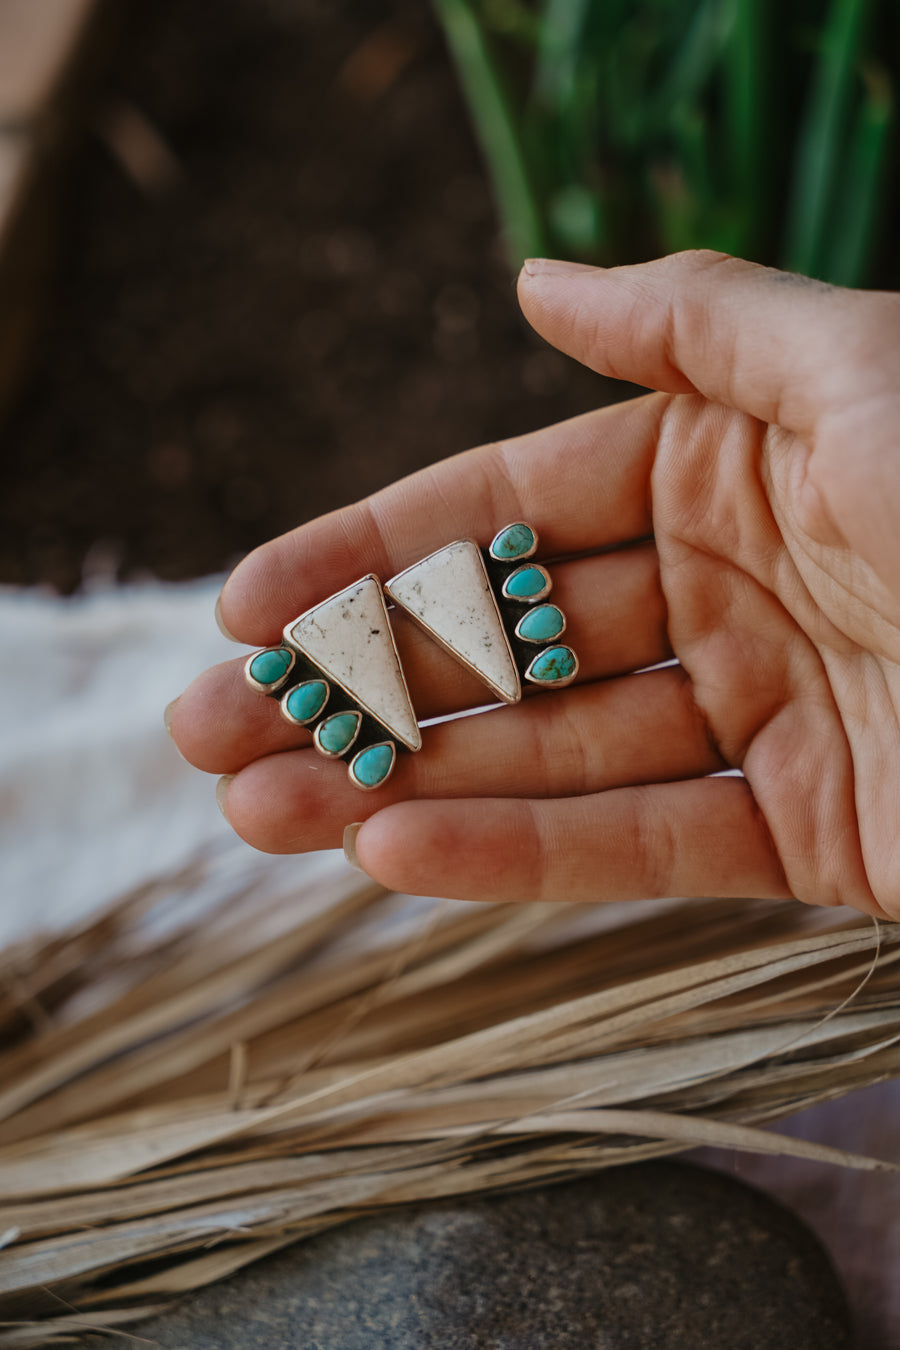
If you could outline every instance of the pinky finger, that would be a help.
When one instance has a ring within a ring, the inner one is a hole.
[[[360,867],[381,883],[398,891],[467,900],[600,902],[660,897],[731,897],[788,898],[791,894],[767,828],[744,779],[725,777],[612,790],[563,800],[480,799],[396,803],[369,818],[356,834],[355,848]]]

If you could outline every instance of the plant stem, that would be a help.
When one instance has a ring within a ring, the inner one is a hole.
[[[511,261],[516,268],[525,257],[542,255],[546,250],[539,206],[534,194],[513,111],[485,33],[469,0],[434,0],[434,8],[442,27],[465,94],[495,192]]]
[[[841,155],[847,140],[851,101],[871,0],[833,0],[824,29],[815,74],[800,131],[786,235],[785,264],[789,269],[812,275],[822,275],[826,235],[830,225]]]
[[[826,257],[824,270],[831,281],[841,285],[858,286],[865,283],[871,262],[871,252],[883,191],[893,112],[893,99],[890,79],[884,67],[873,65],[864,70],[866,90],[855,129],[847,171],[842,184],[842,200]]]

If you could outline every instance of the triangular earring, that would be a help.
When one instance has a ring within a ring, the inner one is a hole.
[[[398,744],[413,752],[421,748],[421,737],[396,649],[380,581],[371,573],[298,617],[284,628],[283,646],[256,653],[245,664],[246,679],[254,689],[279,699],[283,715],[292,723],[312,729],[314,745],[326,757],[347,759],[350,779],[359,788],[370,789],[382,785],[393,770]]]
[[[523,680],[536,686],[558,688],[570,683],[577,675],[578,661],[572,649],[556,642],[565,630],[565,617],[556,605],[544,603],[551,589],[551,578],[541,565],[531,561],[538,547],[537,531],[521,521],[501,529],[486,550],[470,539],[454,541],[396,575],[385,585],[386,594],[443,647],[486,684],[497,697],[510,705],[521,701]]]
[[[390,580],[385,587],[388,596],[411,616],[428,634],[485,683],[498,698],[511,705],[520,701],[522,694],[521,681],[481,551],[474,541],[467,539],[453,542],[418,562]]]

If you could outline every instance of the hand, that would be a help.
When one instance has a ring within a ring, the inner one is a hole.
[[[372,876],[395,889],[470,899],[606,900],[674,895],[788,897],[900,919],[900,296],[839,290],[714,254],[699,253],[611,271],[547,262],[527,264],[519,281],[523,312],[544,338],[597,370],[662,391],[437,464],[370,498],[276,539],[242,561],[223,589],[220,612],[230,633],[255,647],[277,643],[285,622],[371,569],[384,579],[457,536],[489,540],[498,527],[521,518],[537,526],[553,579],[581,665],[580,684],[518,705],[425,729],[422,753],[401,758],[386,788],[362,795],[243,681],[240,660],[205,673],[176,704],[170,729],[185,756],[200,768],[230,776],[223,806],[237,833],[260,849],[286,853],[335,846],[347,822],[368,818],[355,839],[358,860]],[[484,704],[484,688],[398,614],[394,629],[417,712],[424,718]],[[675,656],[677,665],[635,673]]]

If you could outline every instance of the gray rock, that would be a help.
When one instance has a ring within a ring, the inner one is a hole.
[[[385,1213],[344,1226],[296,1246],[202,1292],[136,1331],[169,1350],[463,1350],[848,1350],[853,1344],[848,1308],[831,1263],[816,1239],[794,1216],[760,1193],[726,1176],[693,1166],[663,1161],[612,1170],[566,1185],[499,1197],[454,1200]]]

